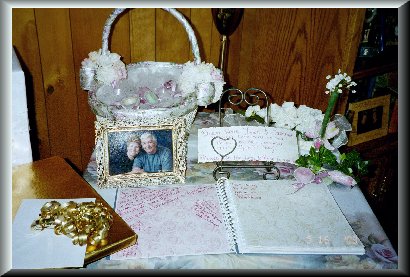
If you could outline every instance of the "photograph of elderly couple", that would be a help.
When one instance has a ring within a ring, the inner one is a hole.
[[[147,173],[169,172],[173,171],[172,130],[168,129],[163,130],[145,130],[110,132],[108,132],[109,162],[109,175]]]

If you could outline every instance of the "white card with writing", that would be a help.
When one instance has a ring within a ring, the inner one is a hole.
[[[219,127],[203,128],[198,130],[198,162],[211,162],[220,161],[222,157],[224,161],[269,161],[294,163],[299,156],[296,132],[291,130],[272,127],[248,126],[235,126],[231,127]]]

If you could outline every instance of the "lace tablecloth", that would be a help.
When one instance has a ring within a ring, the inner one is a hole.
[[[398,257],[384,231],[358,186],[351,189],[338,184],[330,184],[330,190],[335,199],[346,218],[364,245],[366,251],[364,255],[284,255],[262,254],[229,254],[207,255],[173,256],[162,258],[153,258],[129,260],[111,260],[107,257],[86,266],[90,269],[214,269],[398,269]],[[218,126],[219,121],[218,114],[212,113],[198,113],[192,127],[188,142],[186,183],[209,183],[214,182],[212,173],[215,168],[215,163],[197,163],[197,152],[198,128],[202,128]],[[99,189],[96,184],[97,177],[95,157],[94,153],[83,176],[111,206],[114,206],[117,189]],[[246,180],[257,180],[262,178],[262,169],[243,168],[231,171],[231,178]],[[288,168],[284,167],[281,171],[282,178],[293,178]]]

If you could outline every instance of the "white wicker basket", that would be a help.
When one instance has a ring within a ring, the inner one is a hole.
[[[166,118],[175,118],[184,117],[188,133],[197,112],[198,104],[203,105],[210,103],[219,98],[220,93],[222,93],[223,77],[219,80],[211,85],[205,84],[206,90],[212,90],[211,96],[207,98],[206,102],[202,101],[204,93],[199,91],[203,89],[203,84],[195,84],[189,91],[185,90],[173,101],[167,105],[146,108],[148,107],[133,106],[132,108],[119,105],[114,105],[103,100],[104,98],[115,93],[117,98],[124,96],[127,91],[145,86],[153,90],[155,86],[165,83],[171,79],[176,82],[176,87],[181,87],[177,80],[182,73],[184,69],[185,64],[181,64],[162,62],[146,62],[135,63],[126,65],[126,72],[127,78],[119,80],[114,86],[99,84],[95,68],[83,65],[80,71],[80,83],[83,89],[88,90],[89,102],[90,107],[97,116],[97,122],[100,117],[115,121],[126,121],[133,122],[137,124],[153,124]],[[201,63],[198,44],[193,29],[181,13],[174,9],[168,8],[163,9],[172,15],[182,24],[186,31],[190,42],[192,51],[194,58],[193,65],[198,66],[210,66],[214,69],[213,65]],[[119,14],[120,14],[126,9],[115,9],[108,18],[105,24],[102,39],[102,48],[98,55],[112,55],[108,49],[108,40],[112,24]],[[216,72],[222,76],[221,72],[215,69],[212,74]]]
[[[102,39],[102,49],[89,53],[89,58],[84,59],[80,71],[80,84],[83,89],[88,91],[88,101],[91,108],[96,115],[96,157],[99,187],[120,187],[150,185],[156,185],[168,183],[183,183],[185,179],[187,147],[188,136],[197,111],[198,105],[205,106],[219,100],[222,93],[224,82],[222,72],[211,64],[201,62],[197,41],[193,29],[183,15],[174,9],[163,8],[180,22],[187,32],[194,58],[193,62],[189,61],[183,64],[147,61],[125,65],[120,59],[119,55],[108,50],[108,40],[113,22],[125,9],[115,9],[105,23]],[[173,167],[172,171],[135,173],[129,172],[128,158],[126,154],[126,140],[130,133],[139,133],[146,130],[161,132],[165,130],[164,135],[171,129],[172,139]],[[118,165],[124,166],[124,170],[116,171],[111,169]]]

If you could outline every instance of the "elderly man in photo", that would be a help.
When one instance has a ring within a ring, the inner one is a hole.
[[[173,159],[171,150],[169,148],[158,145],[156,136],[152,133],[146,132],[140,136],[141,142],[142,147],[145,152],[139,154],[134,160],[132,172],[135,173],[149,172],[150,173],[157,172],[161,172],[172,171]]]

